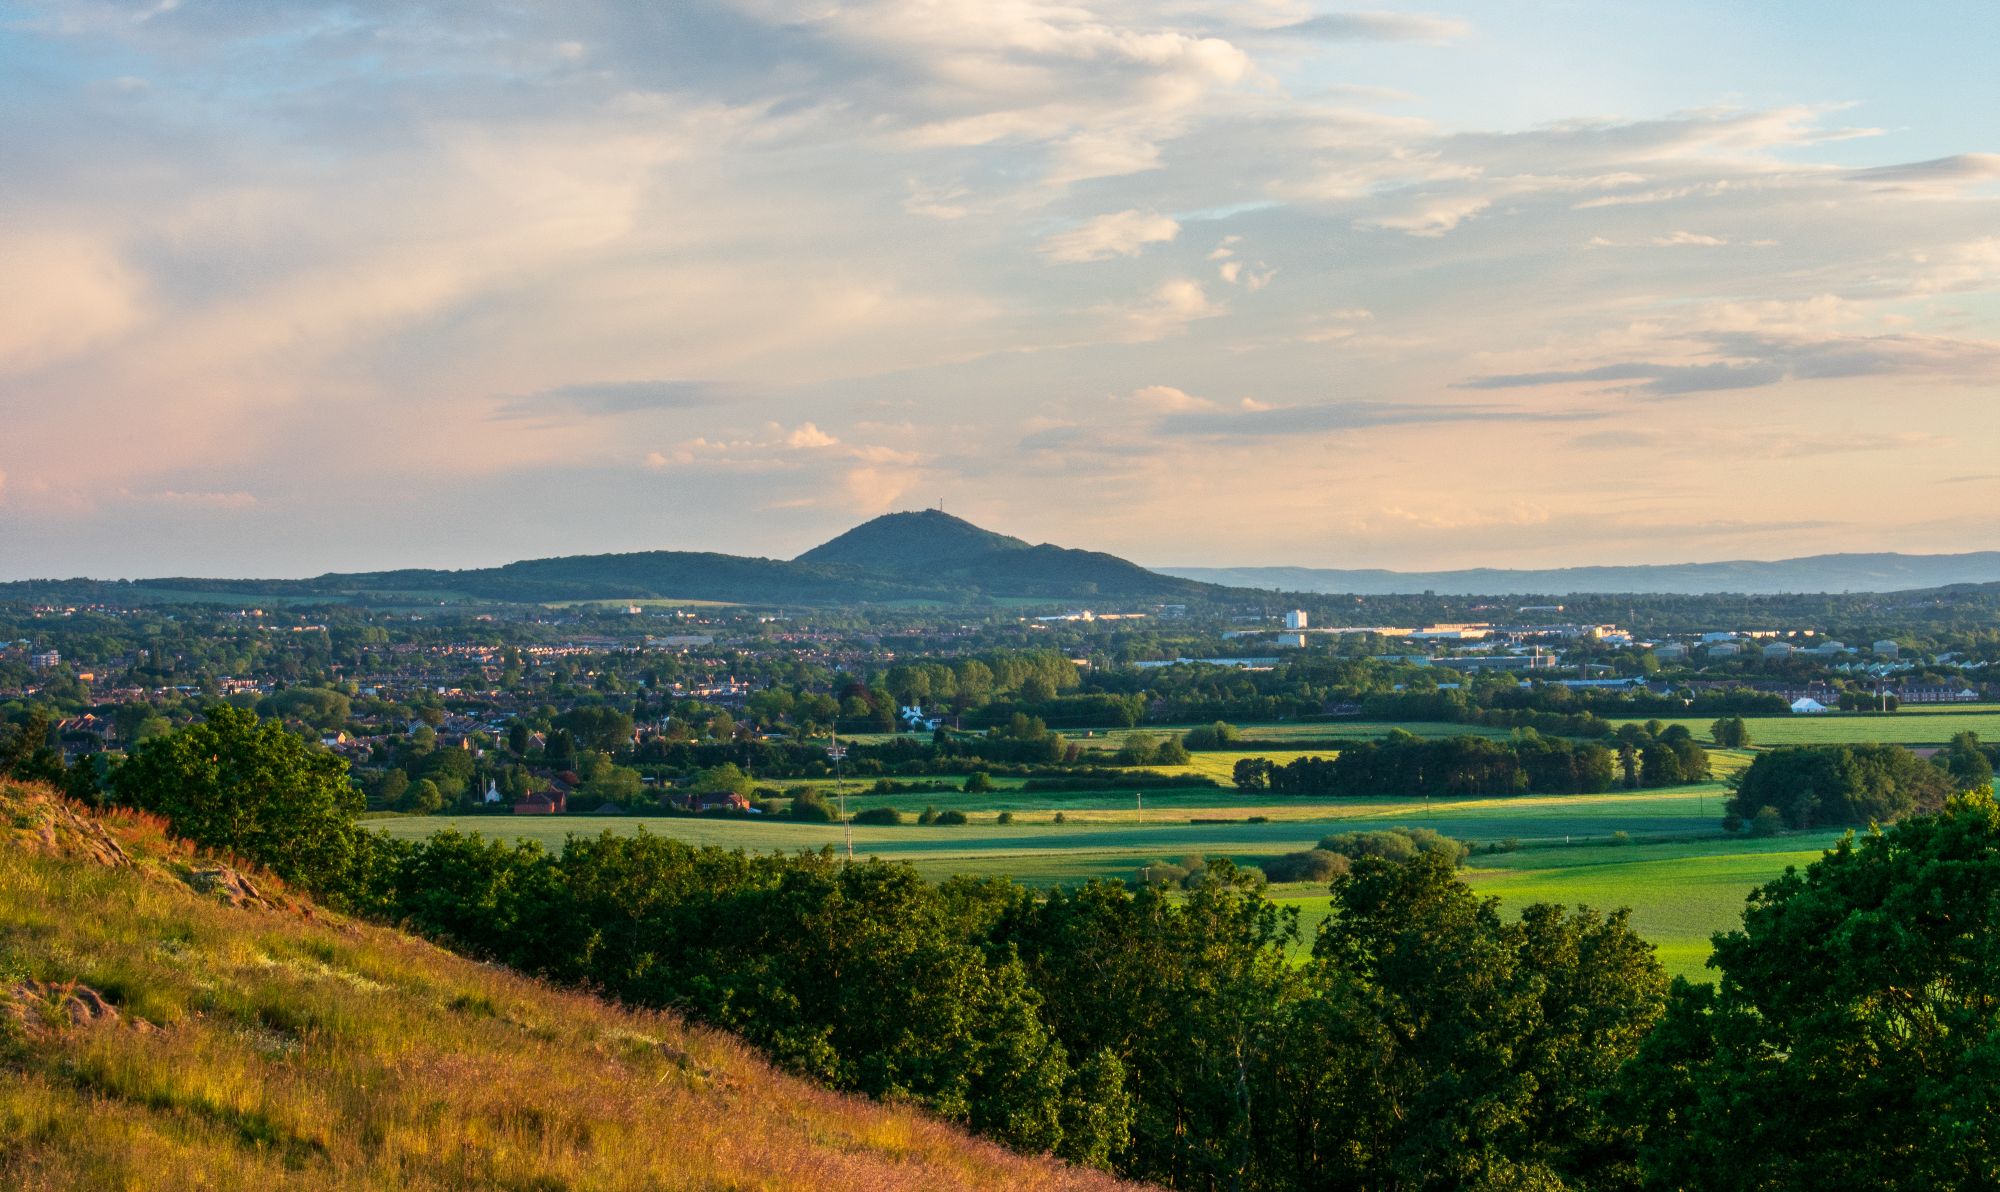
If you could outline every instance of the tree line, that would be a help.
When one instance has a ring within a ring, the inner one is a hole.
[[[1656,734],[1642,726],[1626,725],[1615,749],[1593,741],[1569,741],[1521,729],[1509,741],[1466,735],[1427,740],[1399,728],[1378,741],[1357,742],[1330,758],[1308,756],[1284,764],[1257,757],[1237,761],[1231,776],[1239,790],[1296,795],[1364,797],[1392,793],[1414,797],[1494,796],[1533,793],[1560,794],[1599,793],[1621,786],[1630,789],[1663,787],[1704,780],[1710,772],[1707,754],[1683,725],[1659,726]]]

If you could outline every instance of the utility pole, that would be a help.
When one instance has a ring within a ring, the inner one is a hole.
[[[839,813],[843,826],[847,859],[851,864],[853,860],[853,851],[851,825],[845,806],[844,783],[840,764],[846,751],[838,745],[837,727],[831,731],[831,743],[828,749],[828,754],[834,764],[836,776],[836,789]]]

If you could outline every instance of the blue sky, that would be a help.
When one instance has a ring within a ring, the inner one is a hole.
[[[2000,84],[1988,63],[2000,15],[1989,3],[1473,3],[1345,8],[1306,0],[707,0],[432,6],[302,0],[0,0],[0,487],[0,575],[307,574],[334,568],[482,564],[547,554],[672,547],[789,556],[874,513],[936,503],[1010,533],[1167,563],[1438,567],[1774,557],[1840,549],[1992,549],[2000,417]]]

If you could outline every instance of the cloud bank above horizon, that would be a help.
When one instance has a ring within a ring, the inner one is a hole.
[[[789,556],[869,515],[933,504],[1011,534],[1171,564],[1455,568],[1996,548],[2000,401],[2000,83],[1978,63],[2000,17],[1971,0],[1866,18],[1802,4],[1645,3],[1591,14],[1556,3],[1345,8],[1296,0],[690,0],[412,6],[370,0],[0,0],[0,565],[0,576],[281,575],[661,547]]]

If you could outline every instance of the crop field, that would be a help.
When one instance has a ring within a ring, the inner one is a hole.
[[[1223,791],[1161,791],[1137,799],[1127,792],[995,792],[979,795],[849,796],[850,809],[887,804],[912,812],[931,805],[963,809],[974,821],[964,826],[856,826],[851,829],[855,852],[911,862],[931,877],[967,873],[1013,876],[1033,885],[1098,876],[1124,877],[1152,858],[1224,854],[1246,860],[1307,848],[1330,831],[1421,825],[1480,845],[1510,841],[1545,847],[1608,841],[1621,831],[1638,840],[1713,835],[1724,790],[1714,783],[1669,790],[1592,795],[1420,800],[1401,798],[1362,799],[1250,798]],[[531,839],[556,848],[569,836],[647,831],[702,844],[762,851],[845,847],[849,832],[843,826],[711,817],[615,816],[510,817],[482,815],[370,819],[370,826],[394,836],[416,837],[447,828],[507,839]],[[1015,823],[994,822],[1001,811],[1012,812]]]
[[[1932,706],[1889,713],[1835,713],[1745,718],[1754,746],[1851,743],[1867,742],[1916,746],[1943,745],[1959,732],[1972,731],[1986,741],[2000,741],[2000,709],[1959,706]],[[1703,742],[1709,741],[1713,717],[1702,719],[1663,718],[1663,724],[1685,724]]]
[[[1310,847],[1322,836],[1342,830],[1423,826],[1485,846],[1517,847],[1472,855],[1463,873],[1470,884],[1511,911],[1537,901],[1633,909],[1635,927],[1657,946],[1670,972],[1701,980],[1711,934],[1734,927],[1747,892],[1793,865],[1805,865],[1838,837],[1830,832],[1756,840],[1721,838],[1714,833],[1720,786],[1606,795],[1436,801],[1430,809],[1407,800],[1263,800],[1220,805],[1202,791],[1150,797],[1143,812],[1121,797],[1092,793],[1032,797],[1042,802],[1005,826],[991,819],[1011,799],[1003,793],[961,798],[975,822],[964,826],[858,826],[850,829],[855,854],[909,862],[928,877],[1006,876],[1036,887],[1097,878],[1124,880],[1150,860],[1226,855],[1244,863]],[[694,843],[760,850],[845,849],[849,831],[841,826],[694,817],[471,817],[371,819],[370,825],[397,837],[421,836],[447,827],[560,848],[568,835],[649,831]],[[1301,907],[1308,940],[1326,910],[1324,891],[1294,886],[1275,890],[1280,900]],[[1054,808],[1063,811],[1066,823],[1053,823]]]
[[[1396,728],[1421,737],[1438,738],[1469,735],[1503,739],[1510,735],[1512,729],[1450,722],[1398,722],[1341,720],[1320,722],[1289,721],[1237,725],[1244,737],[1253,741],[1280,743],[1379,739]],[[1064,736],[1088,748],[1115,752],[1127,737],[1135,734],[1159,739],[1169,735],[1179,735],[1199,726],[1192,724],[1147,726],[1130,729],[1096,730],[1086,737],[1082,731],[1065,731]]]
[[[1584,905],[1603,911],[1630,907],[1634,929],[1655,946],[1669,974],[1699,981],[1715,979],[1704,965],[1711,952],[1710,936],[1737,927],[1748,892],[1793,867],[1803,868],[1839,839],[1839,833],[1819,831],[1755,840],[1719,840],[1583,846],[1473,855],[1461,874],[1476,892],[1497,898],[1504,912],[1516,912],[1533,903]],[[1277,900],[1301,908],[1301,927],[1308,943],[1327,913],[1329,901],[1321,890],[1302,887],[1279,887]]]

